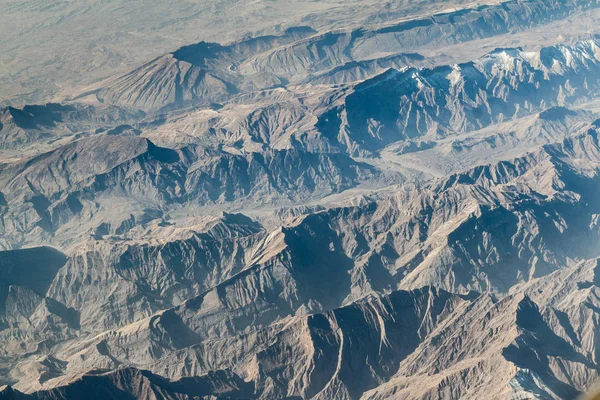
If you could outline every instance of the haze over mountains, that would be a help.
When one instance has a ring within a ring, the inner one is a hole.
[[[341,3],[177,2],[154,4],[103,2],[21,2],[2,5],[12,22],[0,45],[13,57],[0,76],[0,264],[0,385],[0,398],[13,399],[235,399],[572,399],[596,385],[600,368],[600,40],[597,24],[599,1],[508,0],[478,3],[422,1],[379,3],[358,1]],[[59,44],[70,51],[49,58]],[[33,40],[49,34],[47,45]]]
[[[70,90],[116,73],[124,68],[131,67],[179,47],[203,40],[224,43],[238,40],[243,37],[277,33],[288,27],[309,25],[320,30],[355,27],[365,24],[379,23],[422,14],[428,11],[442,11],[457,4],[471,4],[470,0],[458,0],[452,4],[433,0],[406,0],[383,3],[368,0],[354,0],[341,3],[333,1],[314,2],[310,1],[250,1],[228,0],[207,2],[195,0],[180,1],[173,4],[157,1],[103,1],[95,0],[61,1],[33,0],[19,1],[7,0],[0,5],[0,44],[1,64],[4,72],[0,85],[4,102],[43,101],[64,88]],[[490,4],[499,0],[489,0]]]

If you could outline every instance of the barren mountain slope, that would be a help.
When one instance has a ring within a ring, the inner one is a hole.
[[[85,0],[56,2],[43,0],[7,1],[0,3],[0,68],[3,72],[0,78],[1,101],[26,102],[46,102],[59,91],[70,91],[78,87],[129,69],[180,46],[203,40],[223,42],[235,41],[249,34],[256,36],[262,33],[272,34],[290,26],[309,25],[318,30],[383,22],[472,4],[472,0],[456,0],[451,3],[437,0],[406,0],[384,3],[368,0],[354,0],[341,3],[334,1],[276,1],[221,0],[217,1],[180,0],[169,3],[161,1],[113,1]],[[497,4],[499,0],[490,0],[485,3]]]
[[[440,366],[426,372],[415,371],[413,361],[403,370],[403,357],[418,357],[416,351],[448,354],[447,366],[463,365],[461,360],[489,356],[477,353],[469,340],[454,358],[451,350],[435,350],[422,333],[423,348],[382,353],[391,361],[378,360],[374,365],[394,365],[362,383],[356,382],[353,373],[342,379],[336,371],[327,385],[315,389],[291,384],[299,379],[294,371],[265,382],[253,356],[265,353],[241,344],[227,344],[239,356],[220,358],[225,350],[215,347],[223,338],[250,335],[255,346],[267,346],[271,334],[262,335],[262,329],[275,330],[279,338],[293,315],[310,315],[340,307],[357,307],[355,300],[377,293],[433,285],[453,291],[493,291],[499,298],[515,290],[499,303],[507,306],[497,311],[499,343],[486,339],[480,351],[493,354],[499,364],[465,364],[464,368],[504,368],[505,383],[475,381],[472,391],[465,389],[463,379],[438,384],[432,377],[430,391],[446,390],[456,396],[477,398],[479,391],[495,390],[498,398],[514,390],[541,391],[561,399],[587,387],[586,379],[594,380],[596,368],[590,358],[596,346],[566,343],[564,334],[574,341],[571,330],[563,332],[564,315],[548,331],[547,322],[532,323],[530,314],[520,323],[519,313],[546,315],[521,295],[531,289],[523,284],[554,285],[549,276],[582,269],[576,261],[599,256],[594,250],[598,235],[594,221],[598,212],[588,198],[596,197],[599,145],[595,126],[589,132],[514,160],[486,166],[450,176],[418,191],[411,190],[371,205],[334,209],[297,219],[270,233],[248,218],[225,215],[221,221],[206,222],[203,234],[157,227],[152,236],[167,237],[161,231],[173,231],[171,241],[145,239],[92,243],[73,254],[57,274],[45,295],[68,310],[78,310],[77,330],[69,334],[80,339],[56,345],[50,354],[66,363],[48,380],[38,375],[47,369],[36,366],[39,351],[28,355],[10,375],[21,382],[16,387],[31,390],[43,385],[50,387],[68,382],[83,371],[131,365],[174,379],[205,374],[212,370],[233,368],[242,379],[255,381],[255,395],[267,398],[299,390],[302,398],[313,392],[329,399],[333,390],[342,398],[355,398],[390,379],[380,390],[403,390],[421,397],[413,386],[421,374],[440,370]],[[528,349],[543,350],[531,340],[557,341],[545,351],[544,360],[533,364]],[[489,307],[496,307],[493,295],[483,295],[489,303],[469,318],[453,313],[447,318],[467,318],[477,325]],[[565,290],[595,290],[595,277],[581,279],[583,283],[569,285]],[[532,371],[534,384],[524,382],[518,367]],[[304,364],[293,351],[279,362]],[[31,344],[53,332],[36,329]],[[389,334],[376,341],[381,344],[404,335]],[[28,318],[42,314],[41,304],[29,311]],[[588,324],[575,321],[585,333],[595,331]],[[350,347],[349,357],[358,357],[360,347]],[[541,296],[542,306],[560,302]],[[552,368],[561,364],[568,381]],[[423,323],[407,323],[401,326],[423,329]],[[481,328],[466,328],[462,338]],[[283,357],[282,349],[266,353]],[[327,358],[323,368],[335,364]],[[239,358],[241,364],[226,364]],[[368,317],[372,324],[380,317]],[[399,317],[389,317],[397,325]]]
[[[430,399],[573,399],[596,383],[600,369],[600,218],[600,42],[596,33],[597,1],[508,0],[482,3],[417,0],[377,4],[362,0],[340,3],[229,2],[162,4],[104,1],[74,2],[30,1],[1,5],[13,19],[0,45],[23,50],[27,38],[44,36],[98,15],[87,31],[47,38],[47,52],[58,39],[71,48],[50,61],[42,56],[27,70],[21,64],[37,54],[20,51],[1,82],[40,88],[32,97],[44,97],[56,89],[40,85],[63,65],[61,102],[0,108],[0,386],[1,399]],[[103,47],[107,53],[76,67],[89,52],[79,46]],[[45,14],[47,19],[20,27],[18,18]],[[129,53],[109,68],[105,63],[123,52]],[[101,35],[97,24],[112,18]],[[127,14],[127,34],[121,31]]]
[[[163,110],[193,104],[219,103],[237,93],[278,86],[285,83],[320,82],[339,83],[371,76],[386,67],[399,67],[431,62],[414,53],[422,46],[429,45],[436,47],[533,29],[540,24],[562,19],[579,10],[595,10],[599,5],[594,1],[583,4],[576,2],[547,2],[531,0],[526,2],[508,1],[497,5],[472,7],[376,27],[351,30],[331,31],[321,34],[305,27],[285,30],[281,35],[257,37],[225,46],[215,43],[201,42],[158,58],[116,79],[111,79],[92,86],[75,98],[93,93],[100,102],[149,111]],[[353,64],[358,66],[359,71],[352,71]]]
[[[171,146],[180,141],[239,146],[249,151],[266,146],[281,148],[299,147],[310,151],[345,152],[355,155],[372,156],[391,143],[407,146],[403,152],[410,152],[410,142],[422,142],[429,148],[435,146],[438,140],[475,131],[491,125],[541,112],[538,125],[548,133],[536,132],[497,140],[511,140],[506,149],[516,147],[520,142],[558,139],[561,131],[571,131],[575,121],[591,122],[584,112],[578,117],[563,108],[594,99],[597,93],[600,65],[597,40],[589,40],[568,46],[560,45],[543,48],[537,52],[526,52],[519,49],[498,49],[475,61],[463,64],[424,68],[390,69],[376,76],[360,82],[341,85],[290,86],[240,96],[222,107],[172,114],[158,124],[147,123],[144,135]],[[566,121],[567,126],[550,127],[551,121]],[[427,150],[417,147],[412,151]]]

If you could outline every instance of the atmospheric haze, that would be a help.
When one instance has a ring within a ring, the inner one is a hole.
[[[509,0],[505,1],[375,0],[186,0],[162,1],[70,0],[4,0],[0,8],[0,399],[72,400],[295,399],[335,400],[368,399],[575,399],[596,386],[600,372],[600,28],[600,0]]]

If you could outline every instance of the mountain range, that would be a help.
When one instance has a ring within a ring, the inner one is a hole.
[[[510,0],[446,5],[434,1],[381,5],[355,1],[337,16],[329,2],[296,20],[271,26],[259,19],[255,31],[188,44],[103,77],[82,73],[50,95],[40,89],[41,104],[18,104],[7,94],[0,109],[0,386],[0,399],[573,399],[593,388],[600,375],[600,163],[600,33],[593,24],[600,5],[596,0]],[[9,5],[11,12],[43,13],[43,1]],[[213,24],[218,11],[197,11]],[[44,11],[53,15],[68,4],[57,4]]]

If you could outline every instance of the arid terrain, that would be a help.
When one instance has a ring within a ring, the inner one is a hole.
[[[13,0],[0,3],[0,399],[474,399],[575,399],[597,385],[600,372],[600,26],[600,0],[437,1],[433,0],[265,1],[79,1]]]

